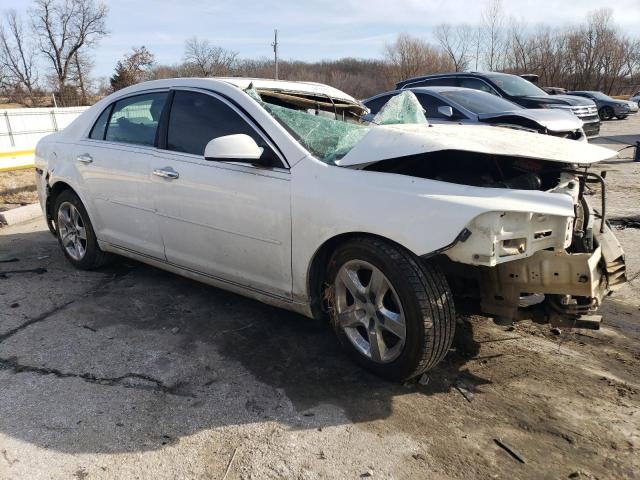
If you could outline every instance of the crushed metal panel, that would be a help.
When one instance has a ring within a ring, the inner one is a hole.
[[[374,126],[369,132],[348,154],[337,163],[341,166],[364,166],[384,160],[437,151],[455,150],[534,159],[572,164],[587,165],[615,157],[617,152],[607,148],[580,142],[512,129],[479,125],[459,125],[441,124],[435,125],[397,124]]]
[[[599,246],[593,253],[573,253],[543,250],[528,258],[502,264],[492,268],[483,268],[480,282],[482,312],[514,319],[518,309],[521,294],[528,293],[577,296],[595,298],[599,304],[607,291],[605,277],[598,265],[602,258],[602,252]]]

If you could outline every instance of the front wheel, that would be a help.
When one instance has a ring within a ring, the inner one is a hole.
[[[56,229],[59,244],[65,256],[71,264],[77,268],[85,270],[95,269],[108,263],[110,256],[99,248],[96,236],[87,212],[79,197],[73,191],[65,190],[56,197],[54,206]]]
[[[436,266],[425,263],[417,257],[396,244],[368,236],[352,240],[338,248],[330,259],[327,281],[327,295],[332,323],[341,344],[356,361],[369,370],[388,379],[403,381],[417,376],[433,367],[444,358],[453,340],[455,325],[455,312],[451,293],[444,275]]]
[[[610,120],[614,117],[614,112],[612,108],[610,107],[602,107],[599,111],[599,116],[601,120]]]

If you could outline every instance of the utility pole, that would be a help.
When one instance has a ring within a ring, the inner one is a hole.
[[[274,41],[272,45],[274,51],[275,67],[275,78],[277,81],[278,77],[278,31],[276,28],[274,31]]]

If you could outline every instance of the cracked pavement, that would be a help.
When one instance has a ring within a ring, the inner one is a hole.
[[[522,321],[512,331],[480,318],[460,321],[454,347],[441,366],[430,373],[426,385],[394,385],[365,373],[340,352],[329,326],[125,259],[94,273],[71,269],[42,220],[0,230],[0,479],[99,478],[257,478],[418,478],[565,478],[577,471],[580,478],[638,478],[640,438],[640,289],[637,279],[610,298],[604,308],[606,325],[599,332],[577,331],[553,335],[548,327]],[[620,217],[637,214],[639,165],[624,159],[610,165],[611,214]],[[640,229],[628,228],[616,232],[627,251],[631,277],[640,273]],[[640,130],[640,117],[604,125],[613,140],[601,140],[613,147]],[[496,437],[520,453],[527,463],[520,464],[494,442]],[[462,384],[474,394],[469,402],[455,386]]]

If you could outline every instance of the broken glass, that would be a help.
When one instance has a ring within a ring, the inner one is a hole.
[[[310,113],[305,110],[298,110],[277,105],[264,101],[255,88],[250,87],[244,91],[260,104],[280,123],[308,150],[320,160],[326,163],[334,163],[346,155],[370,130],[370,126],[357,124],[325,117]]]
[[[414,93],[410,91],[405,91],[391,98],[374,117],[373,122],[379,125],[402,124],[429,124],[425,116],[425,111]]]

